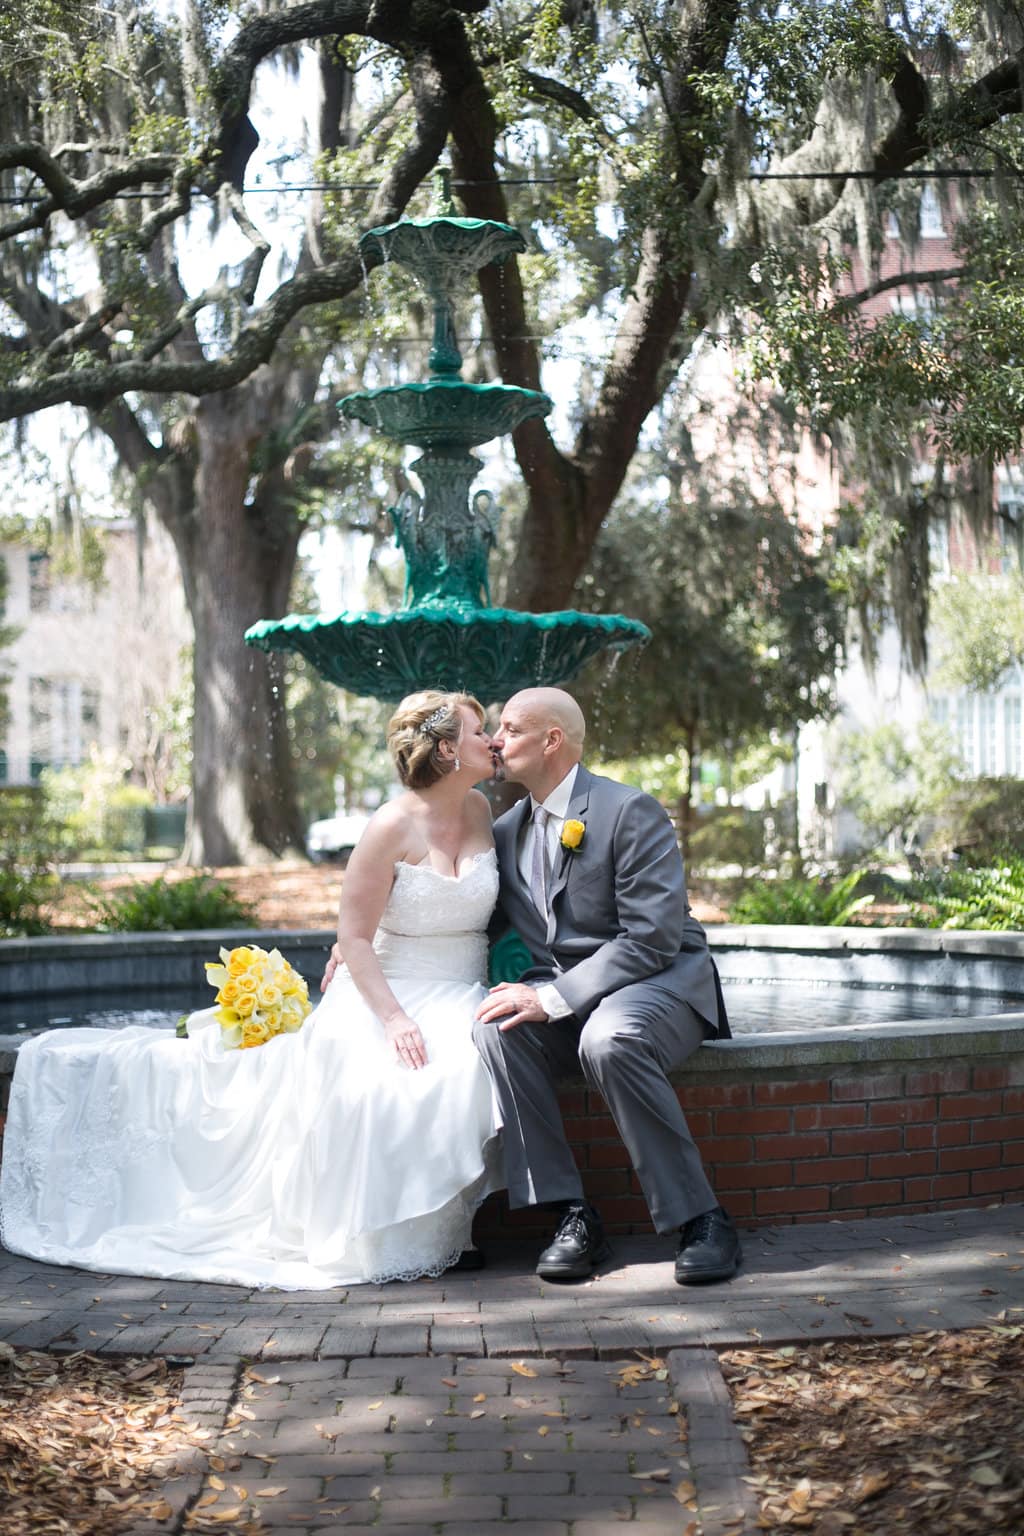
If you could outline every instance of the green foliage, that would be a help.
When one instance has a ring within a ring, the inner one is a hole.
[[[996,855],[1001,849],[1024,849],[1024,779],[1008,777],[983,777],[961,781],[940,808],[932,844],[945,851],[964,851],[972,863],[978,864],[988,860],[996,861]]]
[[[1019,570],[999,577],[988,574],[962,573],[940,586],[933,596],[932,605],[939,655],[935,678],[940,685],[979,693],[997,690],[1007,673],[1024,659],[1024,581]]]
[[[7,563],[0,554],[0,743],[4,740],[9,719],[9,702],[7,690],[7,671],[1,653],[16,640],[21,631],[18,627],[3,623],[9,582]]]
[[[151,882],[136,882],[123,895],[94,901],[97,930],[108,932],[175,931],[256,926],[256,915],[252,908],[235,896],[230,888],[206,875],[199,875],[174,882],[159,878]]]
[[[0,938],[43,934],[49,929],[42,909],[56,895],[59,885],[55,866],[63,851],[60,830],[50,815],[42,792],[35,788],[3,787],[0,791]]]
[[[761,880],[746,886],[732,906],[729,920],[736,923],[843,926],[874,902],[873,894],[856,894],[865,877],[865,871],[855,870],[835,881],[795,879]]]
[[[1007,850],[990,865],[956,864],[913,879],[906,892],[914,904],[912,922],[914,926],[959,929],[1024,931],[1024,856],[1017,850]]]
[[[125,782],[131,764],[118,753],[91,747],[88,759],[79,766],[44,770],[41,781],[53,818],[62,826],[64,839],[69,850],[78,857],[109,858],[140,855],[144,847],[144,811],[152,805],[152,797],[139,786]]]
[[[766,861],[764,812],[754,812],[741,807],[715,807],[703,815],[689,842],[689,863],[691,871],[709,870],[721,865],[739,865],[744,873],[762,868]]]
[[[928,839],[929,823],[938,817],[958,786],[961,762],[947,728],[924,720],[911,734],[896,720],[869,730],[854,731],[843,736],[841,764],[836,783],[837,798],[858,818],[864,831],[867,848],[878,848],[890,836],[896,834],[905,848]]]

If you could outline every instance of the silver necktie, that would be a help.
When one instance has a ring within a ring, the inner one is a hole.
[[[547,895],[549,876],[546,827],[549,814],[543,806],[537,806],[533,813],[533,844],[531,860],[530,887],[534,902],[541,914],[546,917],[548,913]]]

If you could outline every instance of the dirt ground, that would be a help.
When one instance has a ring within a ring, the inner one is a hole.
[[[287,930],[332,928],[336,923],[338,898],[345,871],[340,864],[311,865],[302,861],[281,861],[271,865],[252,867],[227,867],[204,871],[155,865],[147,869],[136,866],[131,873],[112,874],[83,881],[65,880],[60,899],[47,913],[56,929],[73,929],[94,926],[95,918],[91,918],[86,897],[88,891],[106,896],[122,891],[137,881],[162,877],[170,883],[202,872],[230,887],[235,894],[255,909],[258,927]],[[703,923],[719,923],[727,920],[726,911],[714,901],[712,893],[698,889],[690,894],[694,915]]]

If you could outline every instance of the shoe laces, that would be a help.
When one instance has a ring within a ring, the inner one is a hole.
[[[712,1209],[689,1220],[682,1229],[683,1243],[688,1244],[704,1241],[711,1236],[719,1214],[718,1209]]]
[[[577,1205],[569,1208],[563,1216],[555,1236],[555,1241],[566,1239],[579,1239],[590,1240],[590,1226],[586,1207],[582,1205]]]

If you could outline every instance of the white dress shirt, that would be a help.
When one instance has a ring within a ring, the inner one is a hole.
[[[545,829],[547,845],[547,867],[553,872],[559,867],[558,858],[562,833],[576,778],[578,765],[574,766],[543,802],[539,802],[531,795],[525,834],[518,850],[518,870],[525,883],[530,885],[535,831],[532,815],[538,805],[542,805],[548,817]],[[552,983],[536,986],[538,1001],[550,1019],[568,1017],[572,1011]]]

